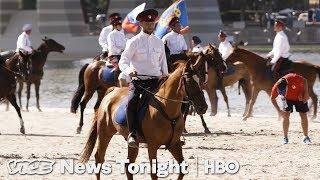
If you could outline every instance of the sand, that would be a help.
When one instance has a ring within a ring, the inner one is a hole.
[[[189,172],[184,179],[280,179],[298,178],[305,179],[319,179],[320,161],[319,148],[320,143],[319,122],[310,121],[310,136],[313,143],[308,145],[302,143],[303,136],[301,132],[300,121],[296,115],[292,118],[289,137],[290,143],[282,146],[282,131],[281,123],[273,114],[271,117],[258,115],[245,122],[241,120],[240,115],[234,114],[228,118],[225,113],[219,113],[216,117],[205,116],[206,121],[212,133],[204,135],[199,116],[189,116],[186,126],[189,132],[185,136],[186,144],[183,148],[184,157],[189,165]],[[26,135],[20,135],[19,130],[19,122],[16,114],[12,109],[7,113],[1,105],[0,112],[0,179],[95,179],[95,175],[85,174],[81,175],[61,174],[59,170],[61,159],[78,159],[85,142],[91,123],[92,110],[87,110],[85,116],[85,124],[82,134],[75,134],[79,116],[72,114],[66,109],[43,108],[43,112],[38,112],[34,109],[22,113],[25,121]],[[6,166],[7,162],[12,159],[38,159],[36,158],[48,159],[56,161],[53,172],[47,175],[9,175]],[[108,175],[102,175],[102,179],[125,179],[125,175],[121,174],[120,170],[114,161],[126,159],[127,148],[123,137],[115,134],[107,150],[106,161],[112,164],[112,173]],[[239,172],[233,175],[227,173],[220,175],[214,174],[204,175],[204,159],[219,160],[237,160],[241,166]],[[171,153],[161,148],[158,152],[159,161],[164,161],[172,159]],[[139,163],[148,161],[147,149],[141,146],[137,162]],[[150,179],[148,174],[134,176],[138,179]],[[176,179],[177,174],[167,176],[167,179]],[[90,160],[94,160],[93,155]]]

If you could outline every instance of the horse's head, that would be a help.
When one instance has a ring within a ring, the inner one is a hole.
[[[31,62],[30,57],[32,55],[24,53],[20,51],[18,52],[20,53],[17,53],[16,57],[18,61],[17,62],[17,68],[19,72],[19,73],[25,81],[27,79],[30,73],[30,66]]]
[[[227,67],[226,66],[224,60],[222,58],[221,54],[218,49],[215,45],[209,44],[206,48],[206,49],[204,53],[204,57],[208,63],[213,65],[213,67],[215,67],[220,71],[225,71]]]
[[[199,85],[198,81],[197,72],[199,67],[196,65],[197,66],[192,65],[191,61],[188,61],[183,71],[183,78],[184,90],[186,94],[189,101],[191,101],[194,106],[197,113],[200,114],[204,114],[206,111],[208,107],[206,102],[205,99],[204,94],[202,90]]]
[[[65,49],[65,47],[54,40],[52,39],[50,39],[46,37],[43,39],[41,40],[45,42],[44,43],[48,49],[50,51],[63,53],[63,52]]]

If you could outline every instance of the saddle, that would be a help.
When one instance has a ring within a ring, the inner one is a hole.
[[[271,79],[277,80],[285,75],[289,73],[290,69],[291,71],[292,69],[293,62],[287,58],[280,57],[274,66],[273,71],[272,70],[272,65],[270,64],[270,60],[268,60],[267,66],[268,66],[266,74],[267,74],[267,78],[268,77]]]
[[[143,91],[142,95],[139,102],[137,109],[137,118],[139,122],[139,124],[141,124],[143,119],[144,119],[145,114],[148,109],[149,105],[152,105],[151,99],[152,101],[153,97],[146,91]],[[124,97],[115,113],[115,120],[117,124],[122,125],[126,125],[127,118],[126,116],[128,105],[129,100],[129,96],[128,95]],[[156,91],[158,87],[162,82],[163,81],[159,81],[157,87],[151,87],[147,89],[148,91],[153,93],[156,92]]]
[[[101,72],[100,77],[103,82],[107,84],[110,84],[116,86],[118,81],[118,77],[120,73],[120,70],[114,67],[113,65],[108,63],[108,64],[106,63],[105,67],[103,67]]]

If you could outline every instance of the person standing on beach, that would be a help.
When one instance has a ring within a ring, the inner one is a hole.
[[[283,131],[284,135],[283,144],[288,144],[289,141],[288,138],[289,121],[290,115],[293,111],[293,106],[295,106],[296,111],[299,112],[301,119],[301,123],[304,136],[305,136],[303,142],[306,143],[312,143],[308,135],[308,119],[306,114],[309,110],[307,103],[308,99],[309,99],[308,88],[307,80],[303,77],[293,72],[291,72],[284,76],[277,81],[273,86],[271,96],[271,100],[278,112],[282,112],[283,122]],[[280,96],[282,101],[283,106],[283,110],[281,111],[277,103],[276,98],[278,96]]]

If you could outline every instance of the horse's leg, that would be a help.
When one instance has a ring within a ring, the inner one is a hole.
[[[88,92],[86,91],[84,95],[83,99],[80,104],[81,109],[80,113],[80,117],[79,126],[77,128],[77,134],[80,134],[82,129],[84,116],[84,111],[86,107],[86,105],[93,95],[94,93],[94,91],[90,90],[90,92]]]
[[[95,162],[96,164],[101,163],[101,164],[104,163],[104,159],[108,145],[113,136],[115,132],[114,132],[109,128],[108,127],[105,118],[106,118],[106,114],[104,114],[102,118],[103,118],[103,120],[99,119],[96,121],[98,121],[98,125],[97,130],[98,138],[97,149],[95,155]],[[98,174],[96,174],[97,180],[101,179],[100,178],[100,170]]]
[[[39,80],[35,82],[35,90],[36,96],[37,108],[39,112],[42,112],[41,108],[40,110],[39,97],[39,90],[41,82],[40,80]]]
[[[207,126],[207,125],[204,119],[203,115],[200,115],[201,120],[202,124],[203,128],[204,126],[205,131],[203,132],[207,133],[211,133]]]
[[[31,83],[29,82],[27,82],[27,97],[26,110],[28,113],[29,109],[28,110],[29,105],[30,93]]]
[[[217,113],[217,107],[218,99],[217,94],[215,89],[213,89],[209,88],[211,89],[206,89],[206,90],[208,94],[211,106],[211,111],[210,116],[215,116]]]
[[[14,93],[13,95],[7,97],[7,99],[14,107],[15,108],[20,119],[20,132],[23,134],[25,134],[24,122],[22,118],[20,108],[17,103],[16,101],[16,97]]]
[[[149,159],[151,167],[152,170],[152,160],[156,160],[157,161],[157,149],[159,149],[152,146],[149,146],[149,143],[148,146],[148,151]],[[154,180],[158,179],[156,171],[155,173],[151,173],[151,176],[152,180]],[[156,162],[156,164],[157,167],[157,164]],[[158,169],[156,168],[158,167],[155,168]]]
[[[259,91],[254,87],[252,89],[252,95],[250,100],[249,105],[248,111],[243,119],[244,121],[248,119],[252,114],[253,106],[256,101]]]
[[[17,81],[19,82],[18,95],[19,102],[20,108],[22,108],[21,97],[22,92],[23,88],[23,82],[21,81]]]
[[[317,115],[317,104],[318,100],[317,96],[314,92],[312,87],[308,88],[310,89],[309,91],[309,95],[312,100],[313,108],[313,115],[311,119],[314,120],[312,119],[316,119]]]
[[[246,100],[245,105],[245,110],[242,116],[243,117],[245,116],[248,110],[249,103],[251,96],[251,87],[249,83],[249,80],[246,80],[244,81],[240,84],[242,87],[245,97]]]
[[[168,149],[169,151],[178,162],[180,164],[182,163],[184,159],[182,151],[182,147],[180,143],[176,143],[176,145],[171,147]],[[180,165],[180,170],[178,178],[180,180],[182,180],[184,175],[182,172],[181,167]]]
[[[224,88],[220,89],[220,90],[223,96],[225,102],[226,102],[228,114],[228,117],[231,117],[229,105],[228,98],[226,93],[225,88]]]
[[[189,113],[190,104],[183,104],[182,109],[183,112],[184,110],[183,115],[183,119],[185,123],[186,126],[186,120]],[[182,132],[187,133],[188,133],[186,129],[186,127],[184,127],[184,131]]]
[[[5,111],[9,111],[9,101],[6,101],[6,107]]]
[[[139,149],[140,148],[136,148],[128,147],[128,154],[127,158],[129,159],[129,163],[134,163],[138,155]],[[128,168],[128,164],[129,165],[127,162],[125,166],[126,170],[126,175],[128,180],[133,180],[133,176],[130,172],[129,174]]]
[[[98,89],[97,92],[98,96],[97,97],[97,101],[94,107],[94,111],[97,112],[98,109],[104,96],[105,92],[104,90],[100,89]]]

